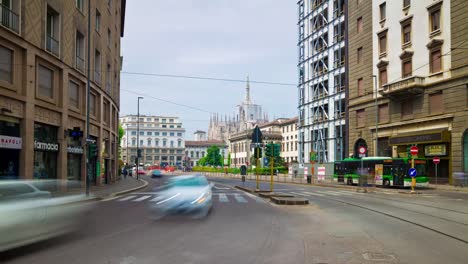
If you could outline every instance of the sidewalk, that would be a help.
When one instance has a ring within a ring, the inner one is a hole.
[[[128,176],[124,179],[123,175],[121,179],[111,184],[105,184],[98,186],[90,186],[90,196],[96,199],[102,199],[120,195],[146,187],[148,184],[148,182],[142,179],[138,180],[136,178]],[[85,188],[81,188],[66,193],[69,194],[74,194],[85,193]]]

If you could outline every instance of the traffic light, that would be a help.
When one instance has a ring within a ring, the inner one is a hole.
[[[89,152],[89,158],[93,158],[97,157],[98,153],[97,145],[95,144],[89,144],[88,150]]]
[[[270,157],[272,157],[272,153],[273,147],[272,149],[272,144],[269,143],[265,145],[265,156]]]
[[[280,156],[280,144],[276,143],[275,145],[274,143],[274,152],[273,154],[275,154],[272,156],[276,157]]]
[[[262,154],[262,149],[260,147],[256,147],[255,150],[255,158],[261,158]]]

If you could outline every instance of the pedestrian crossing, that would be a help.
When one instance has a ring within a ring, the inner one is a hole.
[[[250,202],[264,203],[265,201],[261,198],[254,196],[248,195],[244,193],[230,192],[212,192],[212,198],[214,203],[231,203],[246,204]],[[148,202],[153,202],[160,203],[166,199],[171,197],[163,197],[159,195],[160,194],[156,193],[136,193],[130,195],[117,197],[113,199],[105,201],[112,201],[120,203],[129,202],[129,203]]]

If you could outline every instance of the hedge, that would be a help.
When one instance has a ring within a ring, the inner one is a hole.
[[[225,168],[221,168],[205,167],[197,166],[192,168],[192,171],[197,172],[206,172],[221,173],[225,173]],[[257,172],[261,175],[270,175],[271,173],[271,169],[269,168],[259,168]],[[288,169],[284,167],[274,167],[273,170],[275,173],[277,169],[279,173],[283,174],[288,172]],[[240,168],[228,168],[228,173],[235,174],[240,174]],[[248,173],[251,173],[255,174],[257,170],[253,169],[248,169]]]

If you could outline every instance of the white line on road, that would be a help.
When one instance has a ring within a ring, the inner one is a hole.
[[[301,193],[305,193],[311,195],[319,196],[323,197],[324,195],[316,193],[308,192],[304,191]]]
[[[291,192],[289,193],[301,196],[306,196],[307,197],[311,195],[306,194],[298,193],[294,192]]]
[[[258,203],[263,203],[263,204],[267,203],[266,201],[261,198],[250,193],[245,192],[247,193],[244,194],[250,197],[256,201]]]
[[[131,196],[127,196],[117,201],[126,201],[134,198],[138,196],[135,195],[129,195]]]
[[[247,203],[247,200],[241,196],[239,195],[241,194],[235,194],[234,197],[237,201],[237,202],[242,203]]]
[[[146,196],[142,196],[137,199],[133,200],[133,202],[139,202],[147,199],[153,196],[149,195],[144,195]]]
[[[220,202],[228,202],[229,201],[227,196],[226,195],[226,194],[221,193],[220,195],[219,193],[219,198]]]
[[[353,194],[341,192],[335,191],[327,191],[328,193],[332,193],[340,195],[351,195]]]
[[[101,200],[102,201],[109,201],[121,198],[121,196],[113,196],[115,197],[111,197]]]
[[[317,193],[328,195],[340,196],[340,194],[333,193],[327,192],[317,191]]]
[[[158,205],[170,200],[180,195],[180,193],[178,193],[164,200],[160,201],[156,203]]]
[[[215,184],[214,189],[223,190],[229,190],[230,188],[221,187],[217,187]]]

